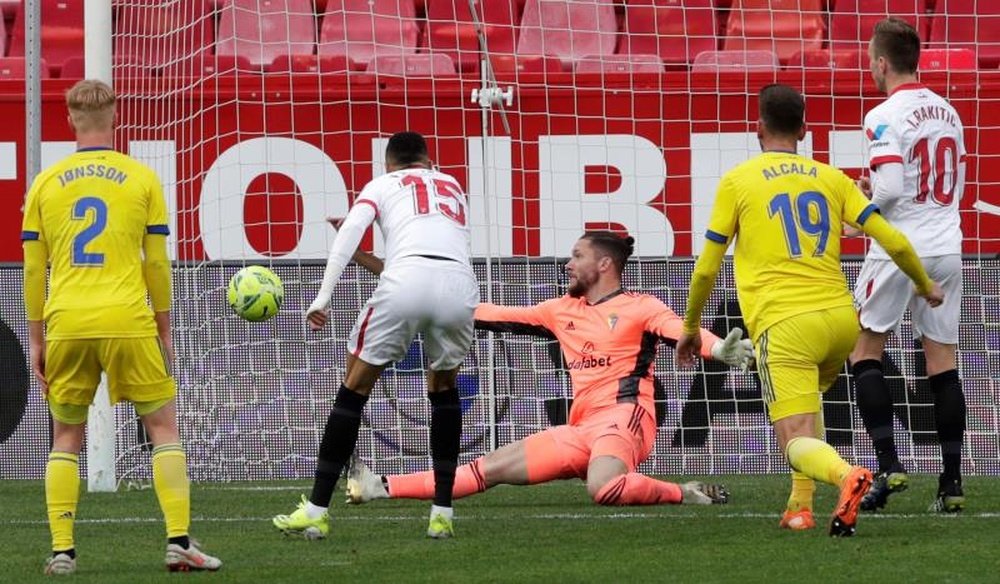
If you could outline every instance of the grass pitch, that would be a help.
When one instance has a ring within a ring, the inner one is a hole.
[[[825,530],[837,494],[832,487],[817,485],[817,530],[794,533],[777,528],[790,481],[786,475],[711,477],[727,485],[732,493],[730,505],[601,508],[591,503],[581,482],[570,481],[532,487],[502,487],[456,502],[456,540],[436,541],[424,538],[429,503],[414,501],[377,501],[364,506],[336,505],[330,539],[315,542],[287,539],[270,526],[270,516],[291,511],[308,486],[305,482],[194,484],[192,533],[204,543],[205,549],[225,561],[218,574],[168,574],[163,567],[164,532],[153,490],[125,491],[114,494],[83,494],[76,531],[79,570],[71,582],[145,583],[183,580],[274,583],[281,582],[544,582],[548,584],[567,582],[740,582],[997,582],[1000,564],[1000,480],[976,477],[966,478],[967,511],[957,516],[936,516],[925,512],[936,489],[936,476],[911,476],[911,490],[893,496],[887,512],[861,515],[855,538],[831,539]],[[42,566],[49,548],[42,483],[36,481],[0,482],[0,579],[9,582],[43,581]]]

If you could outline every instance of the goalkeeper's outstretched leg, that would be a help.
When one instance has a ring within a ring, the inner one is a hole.
[[[482,492],[496,485],[529,485],[570,478],[585,479],[592,499],[601,505],[698,504],[726,503],[729,494],[723,486],[692,482],[681,485],[658,480],[633,471],[649,455],[655,430],[653,417],[633,404],[622,404],[576,425],[551,428],[505,446],[457,469],[452,496],[459,498]],[[347,497],[348,503],[362,503],[381,498],[409,498],[426,500],[434,497],[434,477],[431,471],[399,475],[378,476],[362,463],[356,462],[348,475]]]

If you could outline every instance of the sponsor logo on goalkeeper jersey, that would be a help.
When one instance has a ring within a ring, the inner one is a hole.
[[[595,357],[593,356],[584,356],[582,358],[570,361],[566,363],[566,368],[569,370],[578,370],[591,369],[601,367],[608,367],[612,365],[612,360],[610,356]]]

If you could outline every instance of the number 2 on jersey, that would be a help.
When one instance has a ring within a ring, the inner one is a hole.
[[[417,215],[428,215],[431,211],[431,194],[435,202],[436,209],[443,215],[462,226],[466,226],[466,217],[464,195],[450,182],[439,179],[433,179],[429,182],[422,177],[414,175],[406,175],[400,183],[407,186],[413,186],[415,209]]]
[[[802,246],[799,235],[800,231],[806,234],[817,238],[817,243],[812,255],[818,257],[824,254],[830,234],[830,223],[828,202],[821,192],[807,191],[799,194],[793,207],[791,199],[788,193],[782,193],[775,196],[771,199],[769,207],[769,217],[778,215],[781,221],[790,257],[797,258],[802,256]],[[812,217],[815,210],[815,219]]]
[[[89,215],[88,211],[93,211],[93,221],[73,238],[72,255],[72,265],[81,267],[98,266],[103,266],[105,257],[103,253],[87,251],[87,246],[98,236],[103,232],[107,224],[107,205],[101,198],[89,196],[78,199],[73,206],[71,218],[75,221],[86,221]]]

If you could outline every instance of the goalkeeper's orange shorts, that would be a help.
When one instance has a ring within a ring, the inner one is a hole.
[[[590,415],[579,424],[557,426],[529,436],[525,440],[525,454],[529,484],[536,484],[558,479],[585,478],[590,461],[603,456],[612,456],[622,461],[631,472],[650,455],[655,440],[656,424],[653,416],[637,404],[621,403],[604,409]]]
[[[821,405],[821,394],[831,387],[844,367],[847,359],[854,346],[860,331],[857,314],[852,305],[803,313],[783,320],[769,328],[757,338],[755,349],[763,396],[772,422],[797,414],[819,413]]]

